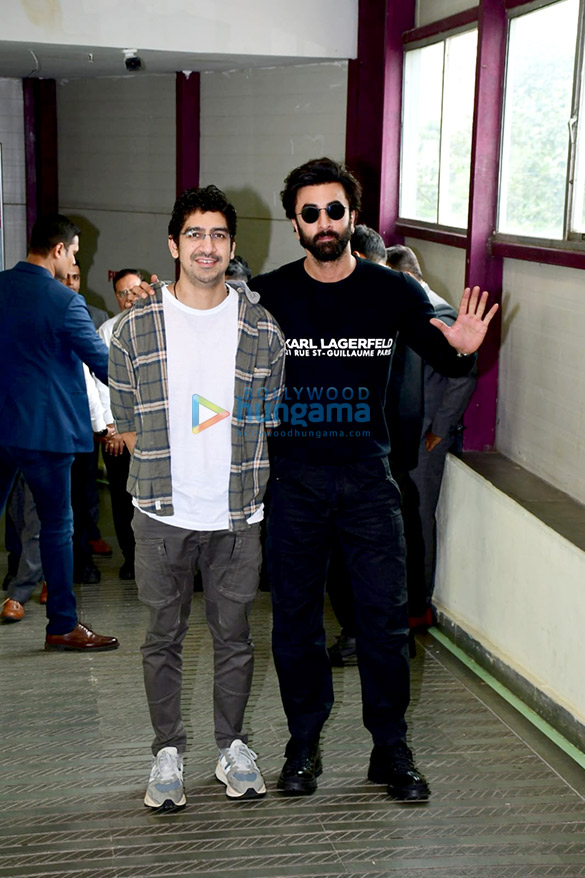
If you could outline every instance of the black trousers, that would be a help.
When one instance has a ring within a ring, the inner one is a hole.
[[[326,649],[323,610],[327,566],[333,541],[336,536],[349,572],[355,607],[356,649],[361,681],[364,723],[377,745],[392,745],[406,738],[405,712],[409,702],[408,616],[405,577],[405,552],[399,490],[390,475],[387,461],[381,457],[341,466],[317,466],[277,457],[273,465],[270,514],[268,524],[267,557],[273,604],[273,651],[285,713],[292,737],[313,742],[318,736],[333,706],[332,672]]]
[[[133,564],[135,551],[135,539],[132,524],[134,509],[131,496],[126,489],[130,463],[130,453],[125,447],[121,455],[113,455],[107,452],[104,446],[103,451],[103,458],[108,478],[112,506],[113,520],[117,540],[125,560]]]

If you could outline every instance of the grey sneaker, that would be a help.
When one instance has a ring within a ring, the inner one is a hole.
[[[262,776],[255,762],[257,755],[240,740],[236,738],[228,748],[222,748],[219,752],[219,757],[215,772],[216,778],[226,785],[226,795],[231,798],[243,798],[247,799],[261,797],[266,794],[266,787]]]
[[[155,758],[154,758],[144,802],[147,807],[160,811],[172,811],[179,810],[185,807],[186,801],[183,785],[183,758],[174,747],[165,747],[160,750]]]

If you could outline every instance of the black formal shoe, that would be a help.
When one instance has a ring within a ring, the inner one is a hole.
[[[290,795],[311,795],[317,788],[317,778],[322,772],[322,765],[320,753],[319,742],[310,742],[298,741],[291,738],[288,743],[285,752],[286,760],[277,783],[278,788]]]
[[[426,802],[430,796],[430,789],[425,779],[417,769],[411,752],[405,742],[392,746],[375,745],[372,751],[368,773],[368,779],[374,783],[383,784],[388,784],[388,795],[397,800],[405,802]]]
[[[125,581],[131,581],[135,579],[135,572],[134,563],[126,559],[119,569],[119,579]]]
[[[84,584],[98,584],[101,580],[101,574],[97,567],[93,564],[89,564],[81,570],[74,571],[74,582]]]
[[[356,641],[356,637],[342,633],[337,638],[335,644],[328,648],[328,653],[331,665],[334,667],[343,667],[357,664]]]

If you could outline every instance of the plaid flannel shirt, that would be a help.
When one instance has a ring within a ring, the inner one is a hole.
[[[138,301],[116,324],[110,344],[109,385],[113,415],[119,432],[136,432],[137,440],[131,459],[128,490],[141,509],[162,516],[173,515],[170,446],[168,424],[169,409],[165,327],[161,288],[150,299]],[[266,431],[279,425],[274,413],[283,393],[285,349],[284,337],[276,321],[259,303],[260,296],[241,282],[229,282],[239,297],[238,322],[238,345],[236,354],[234,404],[231,422],[232,450],[229,487],[229,518],[231,531],[246,527],[246,522],[261,506],[269,473]]]

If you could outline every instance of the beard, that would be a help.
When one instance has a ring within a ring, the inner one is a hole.
[[[352,232],[351,225],[349,222],[347,226],[341,233],[331,231],[326,233],[328,236],[333,236],[333,240],[323,241],[319,238],[325,234],[322,232],[312,237],[306,236],[300,226],[298,227],[299,239],[301,246],[309,252],[318,262],[328,262],[338,260],[344,253],[351,238]]]

